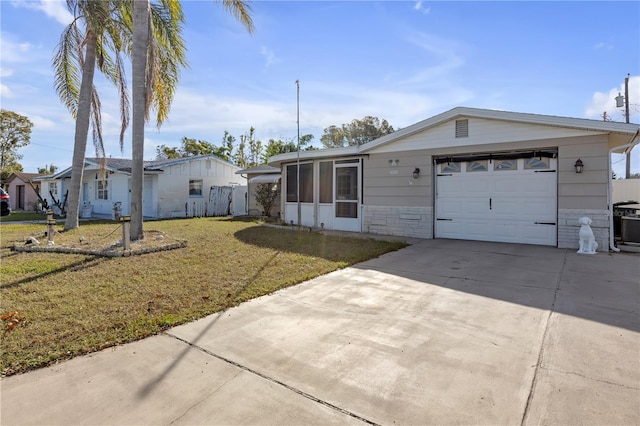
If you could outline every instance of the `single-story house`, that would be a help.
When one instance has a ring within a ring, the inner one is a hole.
[[[240,168],[213,155],[200,156],[144,162],[143,212],[144,218],[159,218],[227,215],[230,211],[231,195],[235,186],[246,184],[235,173]],[[131,173],[132,160],[128,159],[109,158],[105,159],[86,158],[81,191],[80,217],[101,216],[113,216],[117,207],[119,214],[130,215]],[[43,197],[47,199],[50,206],[54,206],[54,198],[62,205],[70,184],[71,167],[56,174],[39,178],[44,192]],[[102,171],[101,163],[106,159],[106,173]]]
[[[611,153],[628,151],[638,142],[639,126],[633,124],[481,109],[458,107],[360,146],[300,152],[300,193],[301,225],[309,227],[424,238],[450,238],[545,245],[569,248],[578,248],[578,217],[589,216],[593,221],[592,228],[601,251],[613,246]],[[280,169],[283,183],[282,216],[287,223],[298,224],[297,181],[297,153],[287,153],[271,157],[268,164]]]
[[[5,184],[8,193],[10,197],[10,208],[13,210],[24,210],[31,211],[36,210],[38,203],[37,195],[34,189],[39,190],[40,186],[40,182],[35,179],[45,175],[34,173],[27,173],[17,172],[10,175]]]
[[[266,164],[262,164],[254,167],[237,171],[236,173],[246,178],[247,182],[248,206],[246,214],[253,216],[260,216],[264,215],[264,208],[256,201],[255,192],[259,184],[265,184],[272,185],[272,189],[276,189],[281,179],[280,172],[280,168],[270,166]],[[270,212],[270,217],[280,217],[281,205],[281,194],[279,194]]]

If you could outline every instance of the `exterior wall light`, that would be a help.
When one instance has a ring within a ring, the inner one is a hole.
[[[418,168],[416,167],[413,172],[413,177],[414,179],[418,179],[420,174],[420,168]]]
[[[584,165],[581,159],[577,159],[574,165],[576,173],[582,173]]]

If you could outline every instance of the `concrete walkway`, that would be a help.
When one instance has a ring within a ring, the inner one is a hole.
[[[575,251],[533,246],[429,239],[394,253],[295,286],[150,338],[0,381],[2,425],[25,424],[226,424],[489,424],[493,425],[544,424],[640,424],[640,257],[636,254],[577,255]]]

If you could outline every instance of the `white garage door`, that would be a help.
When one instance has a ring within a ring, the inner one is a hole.
[[[557,186],[556,159],[545,157],[505,159],[484,159],[480,156],[477,160],[443,162],[437,165],[436,192],[436,210],[435,233],[436,238],[445,238],[550,245],[555,246],[557,241]]]

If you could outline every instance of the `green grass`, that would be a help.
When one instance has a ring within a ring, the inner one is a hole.
[[[22,253],[9,249],[15,244],[22,244],[29,235],[41,239],[46,226],[39,224],[2,224],[0,230],[0,313],[3,317],[0,347],[0,373],[6,376],[41,367],[82,354],[146,337],[173,326],[200,318],[248,300],[402,247],[404,243],[329,236],[307,231],[291,231],[262,226],[254,221],[238,221],[216,218],[202,218],[146,222],[144,230],[164,233],[169,241],[173,238],[188,241],[187,248],[129,257],[106,258],[80,254]],[[111,222],[96,223],[90,222],[75,230],[55,235],[56,243],[76,241],[81,234],[89,244],[99,244],[120,238],[118,224]]]
[[[5,222],[26,221],[37,221],[46,220],[46,214],[37,213],[35,212],[17,211],[13,211],[10,215],[6,216],[0,216],[0,222]]]

